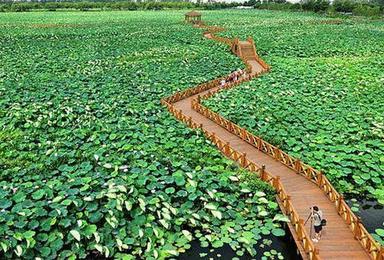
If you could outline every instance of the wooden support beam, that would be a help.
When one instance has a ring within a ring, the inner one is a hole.
[[[338,214],[341,215],[342,213],[342,205],[344,201],[343,195],[340,195],[338,199]]]
[[[289,195],[287,195],[285,201],[283,203],[285,209],[285,213],[287,213],[289,209],[288,208],[289,203],[291,199],[291,196]]]
[[[280,161],[281,160],[281,156],[280,149],[277,147],[275,147],[274,150],[275,156],[274,156],[277,161]]]
[[[303,219],[299,219],[298,225],[297,236],[298,234],[298,238],[301,242],[302,241],[304,232],[304,221]]]
[[[228,141],[225,145],[224,152],[224,154],[229,155],[230,144]]]
[[[266,181],[267,179],[267,175],[265,171],[266,166],[263,164],[260,170],[260,177],[262,181]]]
[[[246,163],[246,153],[243,153],[241,159],[241,166],[245,168],[247,166]]]
[[[360,239],[361,237],[361,229],[360,224],[361,226],[361,221],[360,217],[357,217],[355,224],[354,231],[354,235],[356,239]]]
[[[273,181],[273,185],[279,194],[280,180],[280,176],[276,176]]]
[[[375,260],[384,260],[384,247],[382,246],[381,246],[377,256]]]
[[[301,161],[298,159],[296,159],[295,164],[295,169],[296,173],[300,173],[302,166],[301,165]]]
[[[317,175],[317,184],[321,189],[322,184],[323,174],[320,170]]]
[[[319,249],[316,247],[315,246],[314,253],[314,258],[313,259],[315,260],[320,259],[319,256]]]

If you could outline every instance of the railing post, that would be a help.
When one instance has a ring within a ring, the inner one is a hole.
[[[320,170],[317,175],[317,183],[320,188],[321,188],[323,176],[323,174]]]
[[[233,123],[231,122],[230,121],[227,127],[227,130],[232,133],[233,133]]]
[[[319,250],[316,246],[314,249],[314,255],[313,259],[316,260],[320,259],[319,258]]]
[[[348,213],[350,212],[346,211],[347,214],[346,215],[347,217],[346,222],[349,226],[351,224],[353,219],[352,218],[351,214]]]
[[[361,221],[360,217],[357,216],[356,219],[354,230],[354,236],[356,239],[360,239],[361,237],[360,227]]]
[[[261,150],[262,147],[262,143],[261,138],[257,138],[257,148],[260,152],[262,149]]]
[[[300,173],[301,167],[301,161],[298,159],[296,159],[295,164],[295,169],[296,173]]]
[[[377,256],[375,260],[384,260],[384,247],[382,246],[380,246],[380,249]]]
[[[273,181],[273,186],[274,186],[278,193],[279,195],[279,191],[278,187],[279,189],[280,180],[280,176],[276,176]]]
[[[244,128],[240,129],[242,130],[241,133],[241,138],[244,139],[245,139],[246,134],[246,130]]]
[[[303,239],[303,235],[304,221],[303,219],[299,219],[298,226],[297,234],[298,236],[299,241],[302,241]]]
[[[267,179],[266,173],[265,170],[266,166],[263,164],[260,171],[260,177],[262,181],[266,181]]]
[[[338,214],[341,215],[342,213],[342,203],[344,200],[343,195],[340,195],[338,199]]]
[[[224,149],[224,153],[227,155],[229,155],[229,144],[230,146],[229,142],[226,142]]]
[[[277,147],[274,148],[275,155],[275,159],[279,161],[280,161],[281,158],[280,149]]]
[[[283,202],[283,204],[285,212],[286,214],[288,211],[288,207],[290,199],[291,201],[291,196],[289,195],[288,194],[286,198]]]
[[[241,162],[241,166],[245,168],[246,166],[246,153],[243,153],[242,155]]]
[[[216,146],[216,137],[214,132],[212,132],[211,137],[212,141]]]

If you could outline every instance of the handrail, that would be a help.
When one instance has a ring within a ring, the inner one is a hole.
[[[204,131],[205,134],[210,141],[219,148],[220,151],[227,157],[237,162],[241,166],[252,172],[256,173],[258,177],[262,180],[268,183],[275,189],[278,196],[283,206],[284,212],[288,217],[297,234],[299,240],[302,245],[304,250],[308,255],[309,259],[314,260],[320,260],[319,251],[314,245],[310,237],[306,231],[304,227],[304,220],[299,218],[299,215],[293,206],[289,196],[280,180],[279,176],[275,177],[266,171],[264,166],[260,167],[253,162],[247,159],[246,154],[243,154],[235,150],[230,144],[225,142],[213,133],[209,133],[206,131]]]
[[[325,175],[321,172],[304,163],[264,140],[209,109],[201,104],[201,99],[206,99],[210,97],[221,90],[231,88],[241,83],[259,75],[258,73],[252,74],[252,67],[244,57],[239,56],[245,64],[248,75],[235,82],[227,84],[223,87],[219,87],[219,82],[226,77],[221,77],[177,93],[162,99],[161,101],[176,118],[185,123],[190,127],[194,129],[201,128],[203,132],[212,143],[217,146],[224,155],[232,159],[238,163],[243,167],[255,173],[264,181],[270,184],[276,191],[278,196],[282,203],[285,213],[288,217],[297,234],[298,238],[309,258],[315,260],[320,259],[318,250],[305,230],[303,221],[294,208],[280,180],[279,176],[273,176],[266,171],[264,167],[260,167],[256,164],[247,159],[246,154],[242,154],[237,151],[227,143],[222,140],[213,133],[209,133],[196,123],[191,118],[184,115],[181,110],[176,109],[173,103],[195,95],[198,97],[192,99],[192,108],[199,113],[208,118],[253,146],[263,153],[267,154],[317,185],[326,195],[335,206],[339,214],[349,226],[355,236],[372,259],[377,260],[384,260],[384,248],[377,242],[373,238],[365,228],[358,217],[353,213],[340,194],[336,190]],[[216,36],[212,33],[224,30],[224,28],[201,25],[198,27],[208,29],[204,33],[205,35],[210,34],[211,38],[224,43],[233,48],[234,44],[238,43],[238,39],[232,40],[222,37]],[[257,54],[255,59],[263,68],[262,74],[270,70],[270,66],[263,61]],[[203,92],[207,93],[198,96],[198,94]],[[248,40],[253,42],[253,38]]]
[[[227,89],[238,85],[245,81],[249,81],[253,77],[258,76],[258,74],[251,75],[252,67],[243,57],[241,57],[247,68],[246,70],[249,75],[245,76],[238,80],[223,87],[219,87],[219,82],[226,77],[223,77],[210,81],[184,91],[178,92],[168,97],[162,99],[161,103],[167,107],[170,113],[174,115],[179,120],[185,123],[190,127],[194,129],[201,128],[206,137],[215,145],[216,145],[223,154],[237,162],[240,165],[250,171],[255,173],[262,178],[262,180],[270,184],[276,191],[281,201],[283,201],[284,209],[288,216],[298,235],[301,244],[311,260],[320,260],[319,251],[315,246],[304,228],[303,221],[299,219],[299,216],[293,207],[292,203],[286,198],[289,198],[279,178],[280,177],[274,177],[262,168],[256,164],[247,159],[246,154],[242,154],[235,150],[230,144],[226,143],[218,137],[214,133],[210,133],[202,129],[202,125],[193,122],[192,118],[184,115],[181,110],[175,108],[174,103],[181,100],[198,94],[202,92],[209,91],[202,97],[207,98],[211,96],[222,89]],[[193,101],[194,105],[203,107],[200,103],[200,94]]]
[[[198,99],[194,99],[192,102],[192,108],[199,113],[210,119],[230,132],[236,135],[243,140],[247,142],[259,150],[280,162],[317,185],[325,193],[328,198],[335,206],[339,214],[346,222],[354,234],[356,239],[358,239],[371,258],[376,260],[380,259],[380,260],[384,259],[384,249],[370,234],[365,228],[358,217],[354,214],[343,198],[336,190],[325,175],[321,172],[302,162],[298,159],[294,158],[277,147],[270,144],[259,137],[254,135],[245,129],[224,118],[220,115],[210,110],[206,107],[202,105]],[[204,95],[199,98],[202,99],[208,98],[208,95]]]

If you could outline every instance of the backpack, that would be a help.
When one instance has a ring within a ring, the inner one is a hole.
[[[326,226],[327,222],[327,220],[326,219],[322,219],[321,222],[321,226]]]
[[[326,226],[327,224],[327,220],[323,218],[322,219],[318,213],[314,213],[320,218],[321,218],[321,226]]]

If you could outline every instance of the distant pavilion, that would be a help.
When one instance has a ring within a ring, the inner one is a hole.
[[[201,23],[201,13],[194,11],[192,11],[185,14],[185,21],[190,23],[197,24]]]

